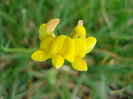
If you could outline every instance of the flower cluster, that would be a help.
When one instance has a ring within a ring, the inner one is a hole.
[[[52,62],[53,66],[57,69],[61,67],[64,63],[64,59],[65,59],[71,63],[73,68],[78,71],[86,71],[87,69],[87,64],[83,58],[83,57],[93,49],[96,43],[96,38],[92,37],[90,37],[86,38],[86,31],[83,25],[83,21],[81,20],[80,19],[77,26],[74,30],[70,35],[71,36],[62,35],[56,36],[54,33],[54,31],[60,20],[56,18],[49,21],[45,24],[42,24],[39,29],[39,38],[41,41],[40,45],[40,49],[35,51],[31,56],[32,59],[39,62],[44,61],[50,58],[52,58]]]

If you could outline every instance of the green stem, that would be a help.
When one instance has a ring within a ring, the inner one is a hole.
[[[32,49],[24,48],[7,48],[3,46],[2,47],[1,45],[0,50],[3,50],[5,52],[18,52],[27,53],[35,51],[37,48]]]

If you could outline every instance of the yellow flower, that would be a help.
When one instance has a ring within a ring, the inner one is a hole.
[[[42,39],[48,35],[52,35],[51,36],[55,37],[55,34],[53,33],[60,20],[61,19],[56,18],[54,19],[53,19],[47,22],[47,24],[45,24],[45,23],[40,26],[39,31],[39,39],[42,40],[44,40]]]
[[[64,59],[65,59],[71,62],[74,60],[74,56],[75,50],[74,41],[69,37],[64,35],[60,35],[58,36],[52,41],[51,45],[50,52],[52,55],[52,61],[53,65],[56,69],[61,67],[63,65],[64,61]]]
[[[42,24],[39,29],[39,38],[41,41],[40,45],[40,49],[35,51],[31,56],[32,59],[39,62],[47,60],[48,58],[52,58],[52,62],[53,66],[57,69],[61,67],[64,63],[64,59],[65,59],[70,62],[71,62],[73,68],[78,71],[85,71],[88,69],[86,61],[82,59],[87,54],[85,53],[89,53],[94,47],[96,43],[96,38],[92,37],[87,37],[86,39],[86,30],[83,25],[83,21],[81,20],[79,21],[77,26],[71,34],[70,37],[68,36],[63,35],[55,36],[54,31],[60,20],[60,19],[55,18],[47,22],[47,24]]]
[[[47,24],[42,24],[39,29],[39,38],[41,41],[40,45],[40,49],[35,51],[31,56],[32,59],[36,61],[43,61],[47,60],[47,59],[52,57],[51,54],[50,52],[49,54],[49,50],[50,44],[55,37],[55,34],[53,33],[60,20],[61,19],[54,18],[56,19],[53,19],[47,22]]]
[[[94,47],[96,43],[96,38],[92,37],[90,37],[86,38],[86,31],[83,25],[83,21],[80,20],[78,23],[78,25],[71,34],[70,37],[74,39],[75,45],[75,53],[76,51],[75,55],[74,62],[72,62],[72,67],[77,70],[80,71],[86,71],[87,69],[87,63],[82,59],[85,55],[85,54],[90,52]]]
[[[83,25],[83,21],[81,20],[79,20],[78,25],[71,34],[70,37],[73,38],[77,38],[78,37],[86,41],[87,47],[87,53],[89,53],[94,47],[97,41],[95,37],[87,37],[86,39],[86,30]]]

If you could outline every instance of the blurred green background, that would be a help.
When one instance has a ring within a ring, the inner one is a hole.
[[[0,3],[0,99],[133,99],[133,0],[1,0]],[[79,72],[74,70],[67,61],[60,69],[56,70],[53,67],[50,60],[41,63],[35,62],[29,57],[35,50],[39,48],[38,30],[40,25],[46,22],[53,18],[60,18],[61,20],[55,32],[59,31],[62,34],[66,35],[72,32],[75,27],[80,19],[84,21],[84,25],[86,28],[87,36],[93,36],[97,38],[97,43],[93,51],[86,55],[85,59],[87,62],[89,67],[88,71],[84,72]]]

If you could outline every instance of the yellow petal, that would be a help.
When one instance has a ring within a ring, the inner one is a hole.
[[[80,71],[87,71],[88,67],[87,68],[87,63],[82,59],[79,57],[75,57],[74,62],[72,62],[72,66],[75,70]]]
[[[75,56],[78,56],[82,58],[85,56],[87,47],[86,43],[87,42],[80,38],[74,38],[73,41],[74,39],[75,47]]]
[[[87,53],[89,53],[94,47],[97,41],[96,38],[92,37],[88,37],[87,39],[86,37],[87,47]]]
[[[46,31],[46,24],[42,24],[39,29],[39,39],[41,40],[47,35],[48,35]]]
[[[75,29],[75,30],[77,34],[80,38],[85,39],[86,35],[86,31],[84,27],[85,26],[77,26]]]
[[[59,35],[61,36],[58,36],[52,41],[51,46],[51,52],[53,55],[60,54],[63,58],[68,60],[69,61],[73,61],[74,57],[75,48],[74,43],[74,42],[70,37],[63,35]]]
[[[50,35],[49,35],[45,37],[44,37],[40,44],[40,49],[42,49],[46,51],[47,50],[49,50],[50,44],[52,41],[53,39],[54,41],[54,37]]]
[[[40,45],[40,49],[44,50],[46,53],[47,58],[51,58],[52,56],[52,55],[49,50],[50,50],[51,43],[54,39],[54,37],[50,35],[46,36],[41,42]]]
[[[46,52],[43,50],[38,50],[34,52],[31,56],[31,58],[35,61],[40,61],[38,62],[45,61],[47,59]]]
[[[75,38],[79,37],[83,39],[84,41],[86,36],[86,31],[84,27],[85,26],[79,25],[82,24],[82,20],[81,22],[79,21],[78,25],[70,35],[71,38]]]
[[[60,20],[61,19],[56,18],[54,19],[53,19],[47,22],[46,27],[46,32],[49,33],[53,33],[53,32],[58,24]]]
[[[64,61],[63,57],[60,55],[54,55],[52,59],[52,62],[53,66],[57,69],[61,67],[63,65]]]
[[[75,48],[74,42],[70,37],[66,37],[64,40],[64,43],[62,49],[62,55],[64,58],[65,59],[66,59],[71,62],[75,61],[74,60]]]

